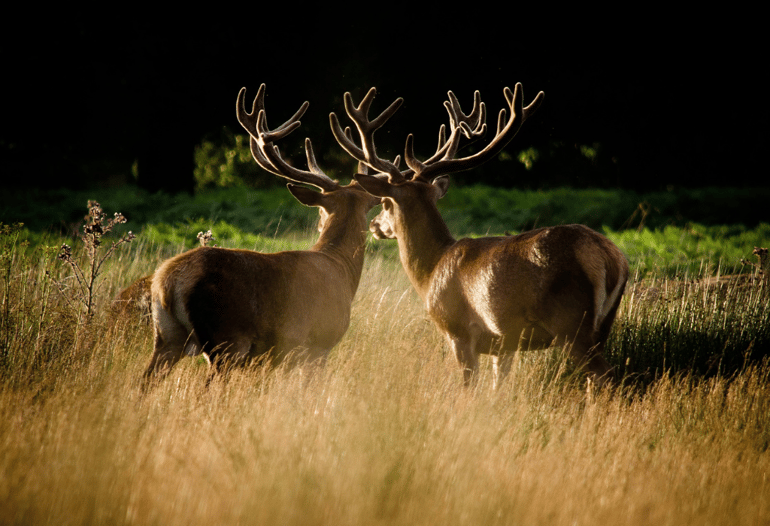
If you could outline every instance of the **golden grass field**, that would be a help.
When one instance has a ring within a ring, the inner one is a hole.
[[[156,249],[113,258],[100,293],[101,308],[91,323],[82,324],[42,276],[56,264],[32,259],[5,284],[6,314],[6,369],[0,385],[0,524],[82,524],[191,525],[195,524],[368,525],[380,524],[503,525],[770,525],[770,364],[751,364],[735,375],[704,378],[687,373],[662,375],[644,384],[591,393],[559,349],[518,354],[512,373],[497,392],[491,389],[491,372],[485,367],[475,388],[463,389],[460,373],[397,262],[372,250],[354,303],[351,327],[322,371],[256,369],[237,372],[206,387],[206,363],[186,358],[165,381],[144,395],[138,385],[151,353],[151,329],[133,314],[111,315],[107,302],[121,288],[150,271],[160,260]],[[634,304],[626,297],[619,318],[632,324]]]

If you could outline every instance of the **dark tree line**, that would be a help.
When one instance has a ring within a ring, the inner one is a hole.
[[[415,133],[418,152],[432,153],[439,125],[447,120],[442,104],[450,88],[468,108],[477,88],[490,109],[489,124],[503,104],[502,88],[522,81],[527,102],[540,90],[547,92],[544,105],[506,150],[512,162],[456,176],[459,181],[523,187],[608,186],[645,190],[677,186],[757,184],[757,158],[767,142],[763,53],[749,30],[735,38],[704,30],[684,34],[676,27],[631,32],[625,27],[599,31],[548,31],[521,33],[510,30],[507,19],[452,34],[444,24],[395,31],[387,24],[374,27],[339,20],[323,26],[310,15],[286,28],[249,23],[249,17],[200,15],[174,21],[135,17],[94,24],[91,18],[26,22],[4,33],[1,50],[5,72],[0,160],[4,185],[63,186],[74,187],[136,179],[147,190],[188,191],[192,189],[192,151],[204,137],[215,137],[225,126],[240,133],[234,110],[236,94],[245,85],[253,96],[262,81],[268,86],[268,117],[273,125],[289,117],[305,99],[312,103],[301,128],[289,142],[287,155],[299,155],[302,137],[310,135],[319,153],[339,151],[328,128],[328,112],[343,113],[342,93],[351,90],[358,101],[371,85],[379,89],[373,112],[381,110],[399,95],[406,103],[377,138],[388,155],[401,153],[406,133]],[[516,159],[523,150],[534,156],[530,169]]]

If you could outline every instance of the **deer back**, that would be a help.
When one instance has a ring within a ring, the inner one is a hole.
[[[348,270],[337,261],[318,251],[295,251],[266,254],[245,250],[200,247],[170,259],[156,271],[152,286],[153,310],[156,314],[168,312],[197,339],[198,353],[207,342],[224,342],[242,338],[263,342],[266,350],[276,345],[279,340],[290,340],[307,345],[331,347],[343,336],[349,322],[350,308],[357,283],[357,276],[350,276]],[[155,316],[161,324],[163,316]]]
[[[429,313],[439,326],[447,328],[454,324],[475,320],[478,325],[497,335],[516,334],[529,324],[547,324],[546,319],[583,316],[595,328],[617,301],[627,279],[627,268],[623,254],[605,237],[582,225],[565,225],[538,229],[515,236],[493,237],[460,240],[444,252],[429,280],[424,299]]]

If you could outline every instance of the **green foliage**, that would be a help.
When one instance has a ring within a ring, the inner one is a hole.
[[[741,260],[751,260],[753,247],[766,246],[770,243],[770,224],[762,223],[752,230],[741,225],[721,226],[707,226],[691,223],[682,228],[671,226],[654,230],[645,228],[639,231],[632,230],[616,231],[605,229],[605,233],[627,256],[641,278],[652,272],[657,275],[670,277],[687,274],[691,276],[706,275],[713,275],[718,271],[725,273],[739,272],[744,270]]]
[[[239,186],[248,186],[254,188],[265,188],[276,186],[278,179],[273,175],[263,170],[254,162],[250,151],[248,135],[235,134],[224,128],[218,143],[211,140],[204,140],[195,148],[194,155],[195,164],[194,175],[196,191],[217,188],[227,188]]]
[[[535,162],[539,159],[540,155],[538,150],[531,146],[530,148],[520,151],[517,157],[518,161],[528,170],[532,169]]]
[[[508,231],[521,231],[543,226],[572,223],[580,223],[599,230],[604,224],[618,229],[636,208],[637,198],[628,192],[595,189],[575,191],[567,188],[548,191],[525,191],[514,189],[503,189],[479,185],[452,189],[439,203],[439,207],[453,232],[464,236],[472,232],[498,234]]]
[[[180,247],[184,250],[198,247],[197,233],[210,230],[215,238],[208,246],[218,246],[226,248],[244,248],[264,252],[271,252],[306,249],[310,246],[306,239],[296,239],[289,237],[273,237],[247,232],[228,222],[221,220],[213,223],[203,218],[174,225],[163,223],[146,225],[142,231],[141,236],[153,245]]]
[[[726,212],[714,212],[713,202],[718,194],[724,195],[724,205],[734,217],[745,217],[766,197],[762,190],[736,189],[677,191],[641,195],[628,191],[559,189],[550,191],[526,191],[478,185],[452,188],[438,205],[455,237],[514,233],[540,226],[574,223],[582,223],[605,233],[622,249],[641,276],[653,272],[668,276],[714,272],[720,264],[728,273],[739,267],[741,259],[752,259],[752,247],[770,245],[770,227],[766,221],[712,224],[707,219],[720,217]],[[197,232],[212,230],[220,245],[272,251],[265,243],[278,243],[289,235],[300,233],[305,237],[313,237],[318,217],[318,210],[300,205],[284,187],[259,190],[243,187],[223,188],[187,195],[148,194],[131,187],[90,192],[105,208],[122,210],[130,217],[133,231],[142,229],[141,238],[153,244],[189,248],[197,246]],[[65,224],[63,232],[72,236],[82,216],[82,204],[88,198],[84,192],[36,191],[6,199],[8,206],[0,209],[0,220],[9,222],[24,221],[25,227],[22,236],[35,244],[46,244],[44,233],[57,224]],[[395,243],[378,242],[371,244],[380,255],[397,259]],[[691,215],[681,216],[682,210],[688,210]],[[739,210],[749,210],[743,216],[739,216]],[[697,207],[698,198],[704,203]]]
[[[601,229],[626,255],[631,265],[632,272],[641,278],[650,274],[665,277],[713,275],[717,273],[751,272],[752,268],[741,264],[742,260],[753,261],[752,251],[755,246],[767,246],[770,239],[770,224],[765,223],[752,230],[742,226],[732,227],[710,227],[694,224],[681,228],[672,226],[656,230],[651,229],[616,231],[607,228]],[[140,235],[144,240],[156,245],[193,248],[199,244],[196,238],[198,232],[212,230],[217,245],[232,248],[246,248],[269,252],[306,248],[314,233],[308,229],[301,230],[306,234],[296,239],[286,235],[291,231],[280,228],[273,232],[268,228],[256,233],[243,229],[238,225],[225,220],[199,219],[173,223],[157,223],[145,225]],[[370,245],[379,255],[395,261],[398,257],[398,251],[395,241],[370,241]],[[268,224],[277,226],[280,218],[274,218]],[[485,232],[468,234],[475,237]]]
[[[206,191],[216,189],[244,187],[261,190],[283,186],[284,179],[260,168],[254,160],[250,151],[249,136],[245,134],[235,134],[224,127],[219,137],[205,139],[194,149],[194,176],[196,192]],[[332,178],[349,177],[357,170],[357,163],[340,149],[329,149],[318,158],[325,173]],[[281,148],[282,153],[289,164],[306,163],[304,148],[295,139],[295,143],[289,140]]]
[[[690,222],[706,226],[725,225],[744,225],[750,229],[767,220],[766,203],[770,201],[770,188],[713,188],[671,191],[641,194],[623,190],[561,188],[547,191],[503,189],[481,185],[452,187],[447,195],[439,201],[439,206],[452,232],[459,236],[475,234],[501,234],[507,231],[516,232],[541,226],[571,223],[582,223],[600,231],[605,226],[617,231],[628,229],[661,229],[667,226],[686,227]],[[54,229],[71,235],[77,228],[82,217],[82,203],[93,198],[109,209],[122,210],[136,224],[163,223],[176,224],[190,219],[204,218],[216,221],[223,220],[244,230],[269,235],[277,235],[290,230],[311,228],[317,217],[316,211],[298,204],[282,185],[258,190],[242,186],[201,191],[192,196],[186,195],[150,194],[130,186],[89,191],[47,190],[33,189],[0,193],[0,221],[7,223],[22,222],[31,230],[38,232]]]
[[[105,208],[123,211],[126,216],[130,217],[133,230],[138,231],[140,225],[157,224],[182,225],[192,221],[204,220],[210,223],[222,221],[235,226],[244,231],[273,236],[279,236],[292,231],[304,231],[314,227],[318,217],[318,210],[299,204],[284,186],[258,190],[238,187],[200,192],[192,196],[184,194],[171,195],[162,193],[149,194],[134,187],[94,190],[89,192],[57,190],[44,191],[36,190],[15,194],[0,194],[0,221],[23,222],[28,231],[27,235],[36,235],[51,231],[72,237],[76,235],[83,216],[82,204],[91,198],[103,204]],[[128,229],[120,225],[115,230],[121,234]]]
[[[614,230],[650,228],[663,228],[670,225],[684,227],[690,222],[706,225],[745,225],[751,228],[768,220],[765,210],[770,199],[770,188],[709,188],[690,190],[682,189],[641,194],[633,191],[609,189],[583,189],[559,188],[551,190],[530,190],[504,189],[480,185],[451,188],[438,205],[453,232],[460,235],[475,233],[498,233],[527,230],[541,226],[574,223],[581,223],[598,230],[605,226]]]

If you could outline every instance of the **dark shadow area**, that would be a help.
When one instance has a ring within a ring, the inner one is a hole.
[[[4,70],[0,168],[3,186],[90,188],[117,186],[131,180],[147,191],[192,192],[193,149],[203,138],[221,135],[224,128],[241,133],[233,108],[238,90],[245,85],[253,96],[261,82],[268,84],[267,104],[275,122],[286,119],[306,99],[311,103],[300,133],[293,135],[284,153],[300,161],[302,137],[312,137],[321,161],[331,163],[342,155],[329,130],[328,112],[343,113],[342,94],[350,90],[358,101],[371,85],[379,88],[373,111],[379,111],[399,96],[406,102],[377,139],[384,157],[402,153],[406,134],[415,133],[417,155],[426,156],[433,152],[437,130],[447,119],[442,103],[451,88],[468,108],[477,89],[488,106],[490,127],[504,102],[502,88],[522,81],[527,102],[541,89],[547,94],[544,105],[504,152],[503,161],[453,177],[457,185],[481,182],[496,186],[525,188],[614,187],[643,191],[680,187],[756,185],[757,158],[767,142],[764,62],[757,32],[745,28],[739,36],[663,17],[628,25],[630,20],[574,21],[566,32],[547,21],[531,26],[488,11],[477,24],[464,21],[462,13],[433,14],[424,20],[395,8],[391,14],[316,13],[292,9],[279,13],[192,13],[180,18],[157,18],[129,12],[120,16],[33,15],[10,18],[0,40]]]

